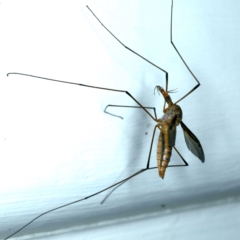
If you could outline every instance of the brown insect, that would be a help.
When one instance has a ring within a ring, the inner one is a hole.
[[[165,90],[159,86],[156,87],[162,94],[168,107],[162,111],[165,113],[161,119],[158,119],[158,123],[155,127],[154,132],[157,126],[160,130],[160,133],[158,142],[157,153],[157,160],[159,175],[162,178],[164,178],[165,172],[170,160],[172,149],[175,145],[176,133],[176,127],[180,124],[182,126],[186,143],[190,151],[196,156],[203,162],[205,161],[204,154],[203,150],[199,141],[196,137],[186,126],[182,121],[182,111],[179,106],[172,102],[171,98]]]
[[[165,73],[166,85],[165,89],[159,86],[156,86],[158,92],[162,94],[165,102],[163,108],[164,115],[161,118],[157,118],[155,108],[145,107],[139,102],[127,91],[123,90],[106,88],[58,80],[20,73],[11,72],[7,74],[8,76],[15,74],[63,83],[71,84],[108,91],[112,91],[126,94],[135,101],[138,106],[130,106],[108,105],[103,112],[118,117],[122,118],[107,111],[107,108],[112,107],[119,107],[142,108],[156,123],[153,132],[147,163],[146,167],[140,170],[128,177],[108,187],[86,197],[55,208],[41,214],[30,221],[21,228],[4,239],[8,239],[23,229],[42,216],[58,209],[71,205],[95,196],[109,189],[113,188],[112,192],[102,201],[104,202],[109,195],[118,187],[130,179],[148,170],[158,168],[159,176],[163,179],[168,166],[169,167],[188,166],[188,164],[175,147],[176,131],[177,126],[180,124],[182,127],[186,143],[189,150],[204,163],[205,159],[203,149],[198,139],[187,127],[182,121],[183,114],[181,108],[177,104],[200,86],[200,83],[188,66],[174,44],[172,39],[173,0],[172,0],[171,11],[170,39],[172,45],[183,62],[197,83],[197,85],[177,101],[173,103],[168,90],[168,72],[161,68],[126,46],[111,32],[105,27],[88,6],[87,7],[104,28],[121,44],[127,49]],[[153,142],[157,127],[160,131],[157,149],[157,167],[149,167]],[[181,158],[184,163],[183,165],[169,165],[172,151],[173,147]],[[154,117],[150,112],[146,109],[154,109]]]

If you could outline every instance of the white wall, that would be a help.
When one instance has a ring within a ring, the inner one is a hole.
[[[92,194],[134,173],[146,165],[154,122],[141,110],[126,109],[114,111],[123,116],[124,121],[107,115],[102,112],[107,104],[136,105],[127,95],[97,90],[14,75],[6,77],[7,72],[19,72],[90,85],[127,90],[145,106],[157,106],[159,118],[161,114],[163,101],[161,96],[152,94],[156,85],[166,86],[163,73],[125,49],[105,31],[84,5],[88,4],[105,25],[126,45],[169,72],[169,89],[177,88],[178,92],[171,95],[176,101],[196,84],[169,42],[170,1],[30,1],[2,1],[0,5],[0,27],[1,31],[0,105],[1,112],[0,129],[0,157],[1,161],[0,176],[0,239],[4,238],[44,211]],[[227,239],[238,239],[239,227],[239,152],[239,78],[239,17],[240,5],[239,1],[175,0],[173,35],[174,42],[190,67],[201,83],[201,87],[180,103],[184,116],[183,120],[201,141],[207,161],[203,164],[189,152],[184,141],[182,131],[179,126],[176,146],[188,162],[190,167],[168,169],[164,180],[160,179],[156,170],[147,171],[120,187],[103,205],[99,204],[107,192],[86,201],[44,216],[18,234],[23,239],[49,238],[78,239],[118,239],[123,238],[162,239]],[[151,160],[151,167],[156,165],[156,140]],[[172,165],[180,163],[180,158],[174,153],[171,160]]]

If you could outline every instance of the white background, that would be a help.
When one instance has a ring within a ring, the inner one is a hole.
[[[142,110],[126,109],[111,109],[122,116],[123,120],[102,113],[107,104],[136,105],[126,94],[98,90],[15,75],[7,77],[7,72],[19,72],[97,86],[127,90],[145,106],[158,108],[158,118],[162,115],[163,98],[157,94],[152,94],[156,84],[165,87],[165,75],[160,71],[122,47],[96,20],[86,7],[87,3],[105,25],[126,45],[169,72],[169,89],[177,88],[178,92],[171,95],[174,102],[197,84],[193,79],[170,44],[170,0],[146,1],[15,1],[9,0],[0,2],[0,109],[1,113],[0,124],[0,239],[6,237],[43,212],[94,193],[134,173],[146,165],[154,123]],[[156,170],[147,171],[117,189],[104,205],[99,204],[107,192],[82,202],[44,216],[18,234],[23,239],[119,239],[123,238],[154,239],[238,239],[240,219],[239,194],[240,187],[239,142],[239,68],[239,19],[240,1],[174,0],[173,40],[189,66],[201,83],[200,87],[180,103],[183,111],[183,121],[195,134],[201,142],[204,149],[206,162],[202,164],[187,148],[179,126],[176,145],[190,167],[167,169],[165,180],[160,179]],[[156,137],[150,166],[156,166]],[[170,163],[177,164],[182,162],[174,152]]]

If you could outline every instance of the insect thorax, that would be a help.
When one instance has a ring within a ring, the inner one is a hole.
[[[159,119],[163,121],[163,125],[171,127],[172,126],[178,126],[181,121],[183,116],[182,111],[180,107],[180,106],[173,104],[169,106],[169,107],[165,109],[165,113],[161,119]]]

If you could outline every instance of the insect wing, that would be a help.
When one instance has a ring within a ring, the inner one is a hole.
[[[170,146],[173,146],[171,147],[175,146],[176,132],[176,126],[173,126],[172,129],[169,130],[169,142]]]
[[[205,158],[203,149],[200,142],[197,138],[183,122],[181,122],[181,124],[183,131],[186,144],[189,150],[197,157],[203,162],[205,161]]]

